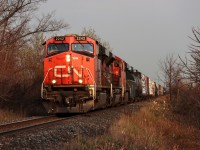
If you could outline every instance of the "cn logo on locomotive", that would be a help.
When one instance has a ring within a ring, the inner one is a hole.
[[[64,65],[59,65],[61,66],[55,66],[54,69],[54,76],[59,78],[64,77],[69,77],[71,72],[71,68],[69,65],[68,68]],[[69,73],[67,73],[63,74],[65,73],[60,74],[58,73],[58,69],[64,69],[67,68],[68,72]],[[82,77],[82,71],[80,74],[77,69],[76,71],[76,68],[71,67],[74,69],[72,69],[75,74],[80,77]]]

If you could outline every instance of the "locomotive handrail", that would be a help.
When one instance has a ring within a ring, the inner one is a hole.
[[[88,72],[88,74],[89,74],[91,79],[93,80],[94,86],[94,93],[93,91],[94,95],[94,99],[96,99],[96,83],[92,75],[90,70],[88,68],[84,67]]]
[[[108,78],[105,74],[102,74],[107,80],[110,84],[111,83],[110,78],[109,80],[109,76]]]
[[[111,86],[110,84],[111,87],[110,92],[110,97],[113,98],[113,87],[111,82]]]
[[[50,70],[54,69],[52,68],[50,68],[47,72],[47,74],[46,74],[41,86],[41,98],[43,99],[44,98],[43,94],[43,90],[44,88],[43,87],[45,79],[46,80],[48,73],[49,75]]]
[[[113,88],[111,80],[104,74],[102,74],[107,80],[110,84],[110,89],[111,87],[110,92],[110,97],[113,98]]]
[[[127,82],[126,82],[130,89],[130,96],[132,93],[131,88],[132,90],[131,84],[130,86],[129,82],[135,82],[131,80],[127,80]]]

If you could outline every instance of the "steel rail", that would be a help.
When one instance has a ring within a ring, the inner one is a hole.
[[[45,116],[47,117],[42,117],[38,118],[30,119],[22,121],[15,122],[11,123],[5,124],[0,125],[0,137],[14,134],[33,129],[41,127],[55,123],[68,119],[69,119],[69,117],[67,118],[60,118],[53,116]]]

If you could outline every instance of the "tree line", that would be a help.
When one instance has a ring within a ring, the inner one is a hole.
[[[39,96],[40,90],[38,88],[38,84],[41,84],[42,76],[42,62],[44,55],[44,50],[41,44],[45,40],[43,35],[44,33],[58,31],[62,29],[67,29],[70,25],[61,20],[56,20],[53,13],[44,14],[37,16],[36,13],[39,8],[39,4],[47,1],[45,0],[1,0],[0,3],[0,101],[2,107],[2,103],[12,101],[13,103],[17,103],[22,104],[24,100],[28,101],[35,98]]]
[[[197,28],[192,27],[192,36],[188,36],[191,40],[187,54],[189,55],[187,55],[183,58],[179,56],[176,57],[172,54],[167,55],[164,60],[160,60],[160,67],[162,71],[162,78],[164,83],[165,83],[169,97],[170,102],[176,111],[183,113],[189,114],[194,117],[199,118],[200,110],[200,56],[200,30],[197,26]]]

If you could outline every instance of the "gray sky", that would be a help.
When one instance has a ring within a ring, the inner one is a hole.
[[[90,27],[94,28],[99,36],[104,40],[110,43],[110,45],[113,49],[113,53],[123,59],[132,66],[150,77],[156,81],[159,70],[159,60],[165,58],[167,54],[173,53],[176,57],[179,53],[183,57],[188,50],[188,46],[191,40],[187,37],[192,35],[192,27],[200,26],[200,0],[48,0],[48,2],[41,5],[39,12],[43,13],[55,11],[55,18],[61,19],[70,24],[70,29],[59,34],[63,35],[69,33],[74,33],[78,34],[82,32],[83,27]]]

